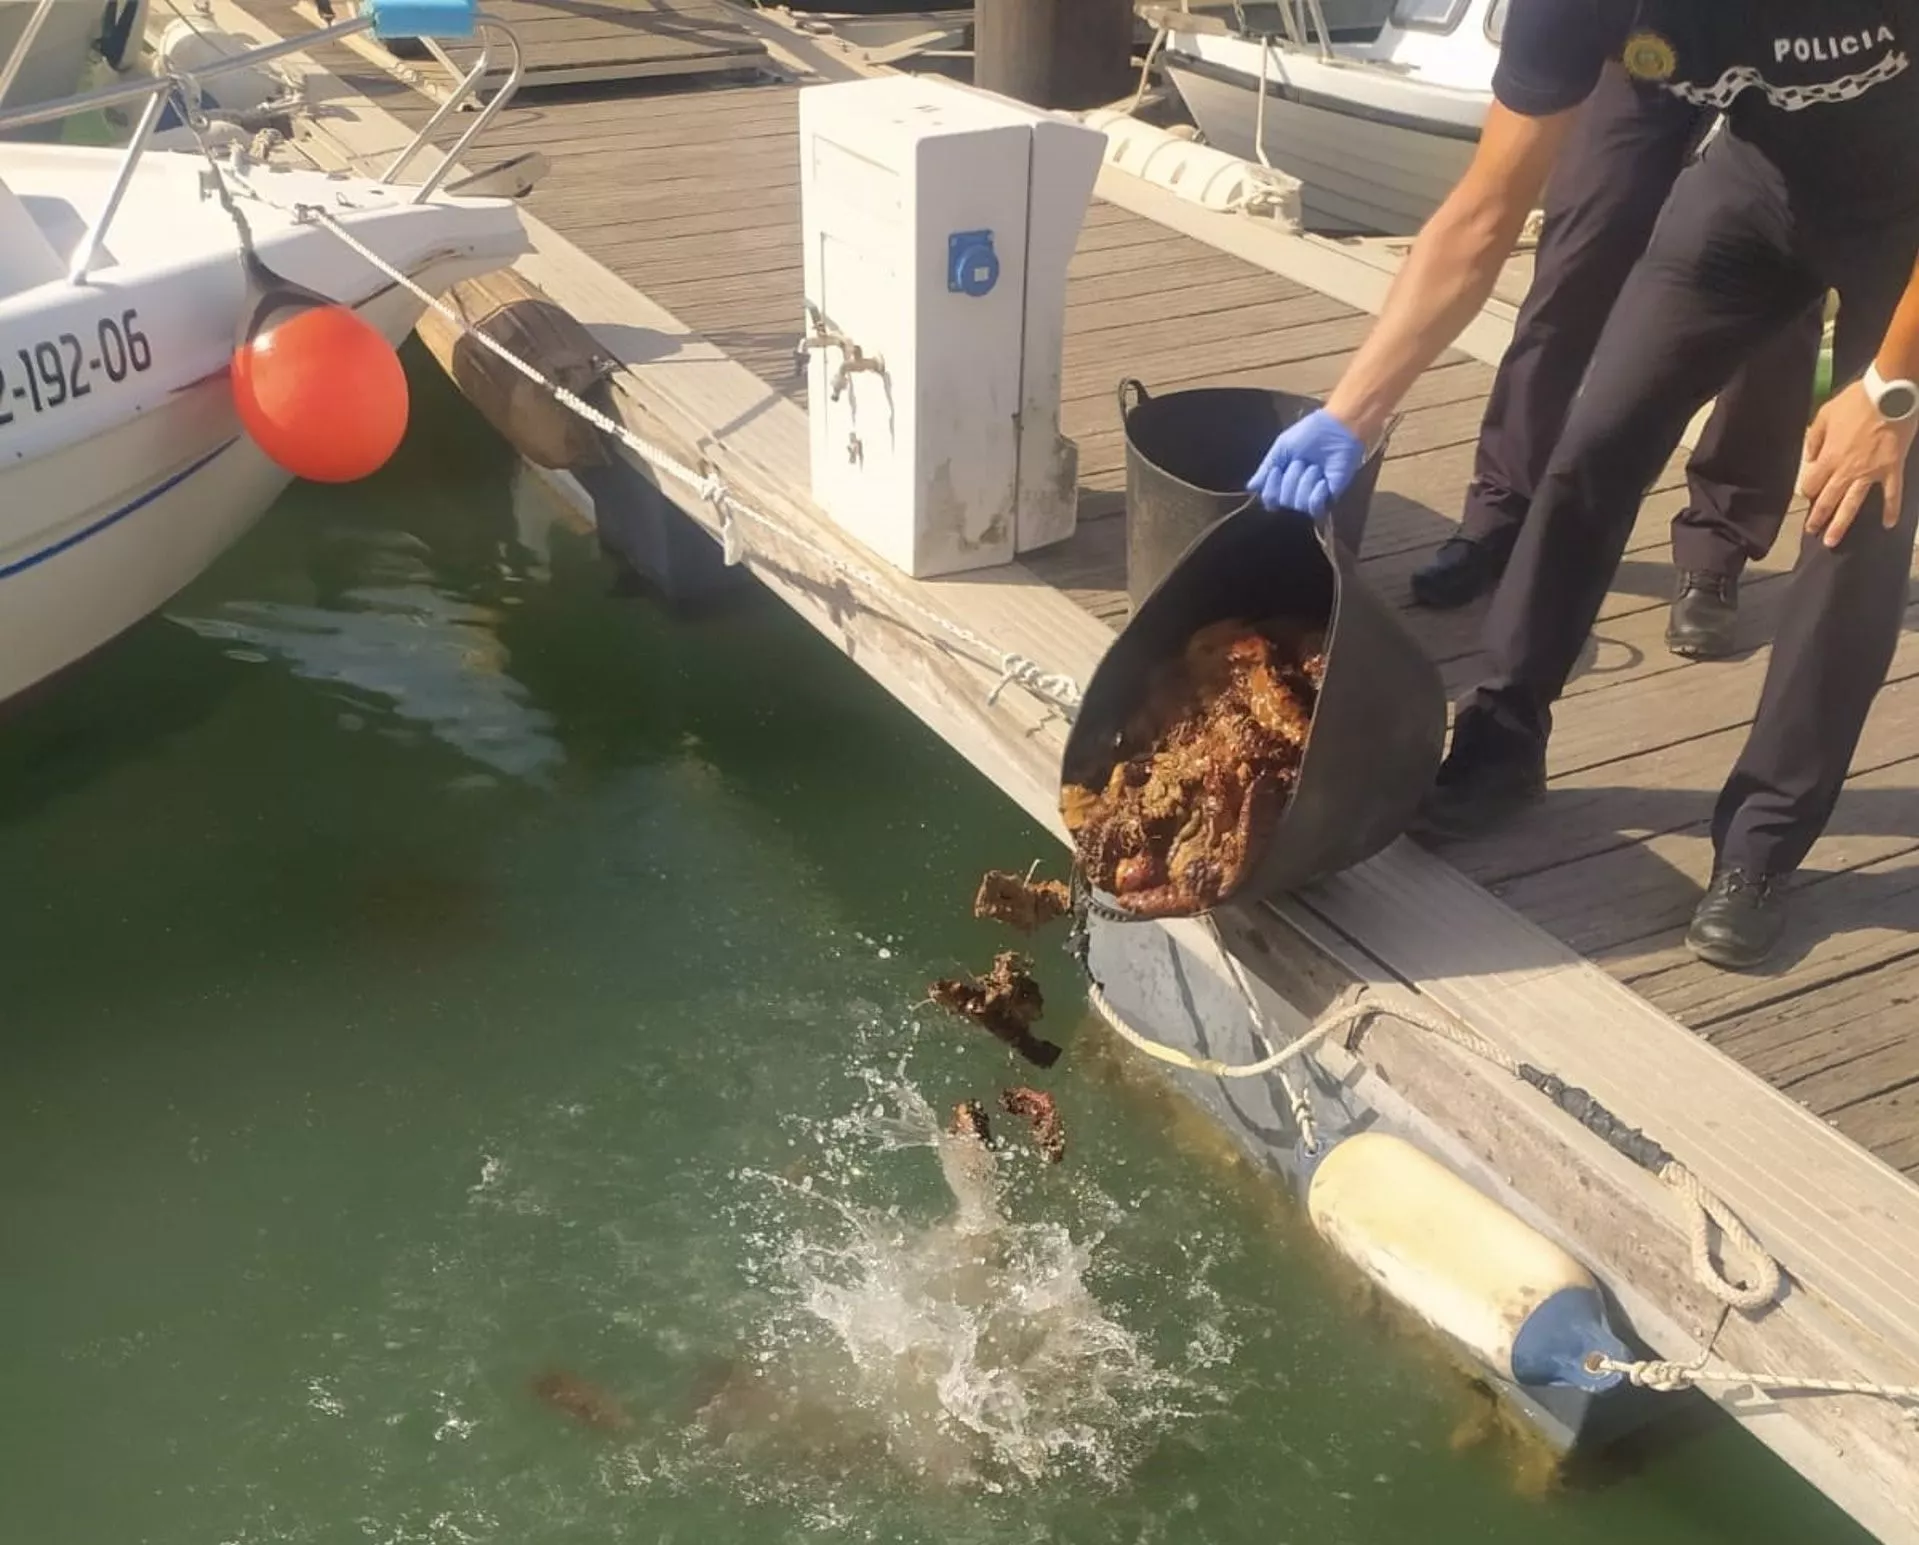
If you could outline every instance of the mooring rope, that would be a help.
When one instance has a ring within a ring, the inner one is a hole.
[[[1674,1191],[1684,1205],[1693,1273],[1701,1285],[1722,1303],[1751,1314],[1776,1300],[1783,1280],[1780,1266],[1732,1209],[1680,1161],[1613,1117],[1588,1096],[1595,1119],[1581,1122],[1606,1137],[1608,1127],[1622,1140],[1608,1139],[1611,1146],[1638,1162]],[[1536,1071],[1498,1048],[1461,1023],[1428,1013],[1409,1002],[1383,1002],[1347,994],[1298,1037],[1254,1062],[1236,1065],[1192,1054],[1146,1037],[1126,1022],[1096,980],[1088,983],[1089,1000],[1103,1021],[1132,1046],[1151,1057],[1186,1070],[1224,1079],[1257,1078],[1299,1059],[1340,1032],[1354,1030],[1375,1016],[1386,1016],[1433,1035],[1531,1084]],[[1749,1263],[1752,1279],[1744,1284],[1731,1280],[1713,1260],[1713,1231],[1716,1227],[1728,1250]],[[1297,1106],[1300,1097],[1289,1086],[1286,1092]]]
[[[1086,979],[1089,999],[1102,1021],[1142,1054],[1182,1069],[1221,1079],[1257,1078],[1284,1068],[1342,1031],[1349,1031],[1349,1051],[1363,1023],[1384,1014],[1455,1046],[1530,1085],[1621,1154],[1659,1179],[1680,1198],[1686,1217],[1691,1264],[1698,1283],[1723,1304],[1754,1314],[1777,1299],[1782,1283],[1782,1268],[1727,1203],[1663,1146],[1621,1120],[1587,1092],[1514,1057],[1460,1021],[1427,1011],[1406,993],[1388,1003],[1364,985],[1348,989],[1308,1029],[1278,1049],[1249,1063],[1231,1064],[1157,1041],[1136,1030],[1114,1006],[1092,969],[1084,920],[1088,915],[1130,924],[1142,920],[1099,899],[1076,867],[1073,883],[1076,937],[1072,949]],[[1210,914],[1205,918],[1258,1033],[1266,1018],[1251,984]],[[1750,1282],[1734,1282],[1716,1264],[1712,1250],[1715,1227],[1730,1253],[1743,1258],[1750,1270]],[[1289,1082],[1283,1087],[1296,1109],[1305,1102]]]
[[[174,100],[182,120],[211,169],[214,195],[236,232],[243,259],[250,265],[259,263],[250,224],[234,197],[219,159],[207,136],[210,121],[198,103],[199,88],[189,75],[178,71],[168,70],[157,73],[166,84],[166,91]]]
[[[696,492],[716,514],[725,562],[736,565],[746,554],[735,521],[749,522],[805,553],[842,578],[902,609],[996,664],[998,676],[985,701],[995,705],[1008,686],[1017,685],[1070,718],[1081,704],[1080,686],[1069,674],[1053,671],[1020,652],[1003,649],[982,635],[887,585],[877,574],[830,551],[783,521],[741,498],[710,465],[695,469],[557,383],[465,319],[352,234],[326,208],[298,204],[294,218],[326,229],[383,275],[569,409],[663,475]]]
[[[1149,89],[1151,72],[1158,55],[1170,34],[1170,29],[1162,24],[1156,30],[1143,60],[1136,89],[1123,110],[1128,117],[1137,112]]]
[[[1282,1066],[1276,1066],[1274,1071],[1289,1105],[1303,1154],[1309,1158],[1317,1156],[1320,1151],[1316,1120],[1310,1095],[1304,1087],[1295,1084]],[[1257,997],[1243,966],[1232,952],[1226,949],[1214,927],[1215,940],[1221,944],[1221,955],[1233,977],[1249,1015],[1249,1030],[1258,1039],[1264,1041],[1264,1018],[1260,1011]]]
[[[1649,1169],[1683,1201],[1687,1219],[1691,1265],[1699,1285],[1728,1307],[1752,1315],[1777,1300],[1783,1271],[1735,1212],[1684,1164],[1634,1129],[1628,1128],[1581,1091],[1572,1090],[1617,1133],[1610,1144]],[[1540,1088],[1543,1081],[1567,1090],[1570,1086],[1510,1056],[1461,1023],[1430,1014],[1408,1002],[1375,1000],[1367,988],[1350,989],[1307,1030],[1280,1049],[1250,1064],[1228,1064],[1154,1041],[1131,1027],[1089,972],[1088,995],[1097,1013],[1123,1040],[1150,1057],[1192,1071],[1223,1078],[1257,1077],[1302,1057],[1343,1030],[1355,1034],[1371,1017],[1387,1016],[1453,1044]],[[1636,1387],[1672,1393],[1698,1385],[1745,1386],[1782,1393],[1855,1395],[1919,1405],[1919,1386],[1706,1368],[1706,1357],[1691,1363],[1660,1359],[1625,1361],[1597,1355],[1587,1361],[1590,1372],[1623,1374]],[[1755,1280],[1747,1286],[1730,1281],[1714,1262],[1712,1232],[1715,1226],[1727,1246],[1752,1266]],[[1236,959],[1226,950],[1224,956],[1259,1023],[1256,1001]],[[1301,1125],[1301,1140],[1310,1154],[1318,1147],[1309,1108]],[[1302,1099],[1289,1083],[1283,1084],[1299,1118]]]
[[[1586,1360],[1588,1370],[1597,1374],[1616,1373],[1624,1375],[1635,1386],[1662,1392],[1675,1392],[1700,1385],[1745,1386],[1769,1392],[1864,1396],[1919,1404],[1919,1384],[1887,1384],[1858,1380],[1816,1379],[1778,1373],[1706,1368],[1704,1361],[1684,1362],[1665,1360],[1621,1361],[1597,1353]]]

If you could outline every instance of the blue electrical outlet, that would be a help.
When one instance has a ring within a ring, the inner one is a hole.
[[[998,282],[1001,266],[993,244],[993,232],[986,230],[956,233],[949,236],[949,258],[948,291],[979,299],[991,292]]]

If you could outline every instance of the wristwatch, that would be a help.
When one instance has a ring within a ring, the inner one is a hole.
[[[1879,372],[1875,363],[1868,366],[1861,383],[1869,400],[1882,418],[1891,423],[1902,423],[1919,414],[1919,386],[1909,380],[1887,381]]]

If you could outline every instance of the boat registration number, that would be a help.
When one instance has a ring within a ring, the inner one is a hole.
[[[137,310],[131,308],[118,317],[101,317],[91,338],[69,331],[15,350],[12,358],[0,358],[0,427],[12,423],[17,417],[53,411],[87,397],[101,381],[114,385],[153,367],[151,343],[140,325]]]

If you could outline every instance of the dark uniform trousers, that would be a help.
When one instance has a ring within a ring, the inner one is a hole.
[[[1728,131],[1682,174],[1641,263],[1626,281],[1486,619],[1489,677],[1461,703],[1453,743],[1459,755],[1481,735],[1509,744],[1514,732],[1543,746],[1553,704],[1569,678],[1621,559],[1639,505],[1694,415],[1756,350],[1775,338],[1829,287],[1841,296],[1835,343],[1835,383],[1856,380],[1877,352],[1919,254],[1919,210],[1899,221],[1851,225],[1797,207],[1771,163]],[[1894,529],[1883,526],[1883,494],[1875,489],[1835,550],[1807,535],[1792,574],[1755,722],[1713,814],[1718,861],[1757,874],[1782,875],[1798,867],[1830,818],[1870,707],[1890,665],[1906,607],[1919,474],[1909,463],[1901,513]]]
[[[1546,190],[1534,277],[1489,397],[1463,513],[1462,535],[1511,538],[1522,524],[1609,314],[1633,266],[1643,254],[1668,194],[1714,116],[1665,92],[1637,86],[1614,64],[1586,102]],[[1688,465],[1690,502],[1672,524],[1673,557],[1679,569],[1733,576],[1770,549],[1792,496],[1823,326],[1821,296],[1745,364],[1724,389]]]

